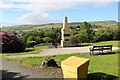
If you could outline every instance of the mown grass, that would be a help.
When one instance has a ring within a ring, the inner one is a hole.
[[[48,47],[46,46],[39,46],[41,47],[29,48],[24,51],[25,52],[15,53],[3,53],[0,55],[5,56],[9,56],[20,55],[33,54],[38,53],[40,49],[48,49]]]
[[[93,46],[97,46],[106,45],[113,45],[113,47],[120,47],[120,45],[118,44],[120,41],[101,41],[103,42],[99,42],[95,44],[93,44]]]
[[[48,47],[46,46],[40,46],[38,47],[33,48],[36,50],[44,49],[48,49]]]
[[[90,46],[94,43],[81,43],[78,45],[85,46]]]
[[[37,57],[31,57],[23,58],[9,59],[17,62],[21,62],[21,63],[26,65],[33,66],[41,65],[42,61],[45,59],[50,58],[54,58],[58,65],[60,66],[61,62],[62,61],[66,59],[71,56],[75,56],[83,58],[87,58],[90,59],[89,72],[90,73],[96,73],[100,72],[101,73],[105,73],[111,75],[118,76],[118,56],[119,54],[104,55],[94,56],[84,55],[86,54],[75,53],[77,54],[69,54],[57,55],[51,56]],[[116,50],[113,52],[117,53],[120,53],[120,50]]]
[[[103,42],[91,43],[81,43],[81,46],[96,46],[109,45],[113,45],[113,47],[120,47],[120,45],[118,44],[120,41],[101,41]]]

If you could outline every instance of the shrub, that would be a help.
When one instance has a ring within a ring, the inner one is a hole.
[[[48,37],[44,37],[43,40],[47,43],[48,43],[52,42],[52,38]]]
[[[36,41],[28,41],[27,40],[26,45],[29,49],[29,47],[34,47],[36,45]]]
[[[26,48],[24,43],[17,38],[17,37],[10,33],[6,32],[2,32],[0,33],[1,39],[1,44],[0,42],[2,53],[14,53],[12,52],[16,53],[14,52],[20,52],[25,50],[25,48]]]

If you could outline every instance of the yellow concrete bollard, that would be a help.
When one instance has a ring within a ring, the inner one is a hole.
[[[85,58],[75,57],[76,56],[72,56],[67,59],[61,62],[61,66],[63,71],[64,80],[86,80],[87,79],[88,69],[89,62],[90,60]]]

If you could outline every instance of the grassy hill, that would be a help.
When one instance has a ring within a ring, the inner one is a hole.
[[[103,26],[110,26],[118,24],[117,22],[113,21],[97,21],[95,22],[88,22],[92,25],[96,25]]]
[[[50,24],[36,25],[24,25],[12,26],[4,27],[3,26],[2,31],[11,31],[15,30],[18,31],[22,31],[35,30],[46,28],[53,28],[51,27],[57,28],[61,28],[62,27],[62,23],[50,23]],[[94,22],[87,22],[90,23],[92,25],[100,26],[104,27],[108,27],[113,28],[114,28],[114,29],[119,27],[117,27],[118,23],[119,22],[111,21],[96,21]],[[73,22],[68,24],[70,25],[68,26],[72,26],[75,25],[73,26],[81,24],[83,22]]]

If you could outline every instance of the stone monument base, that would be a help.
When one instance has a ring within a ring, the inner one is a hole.
[[[70,42],[68,41],[62,41],[61,39],[61,47],[70,47]]]

